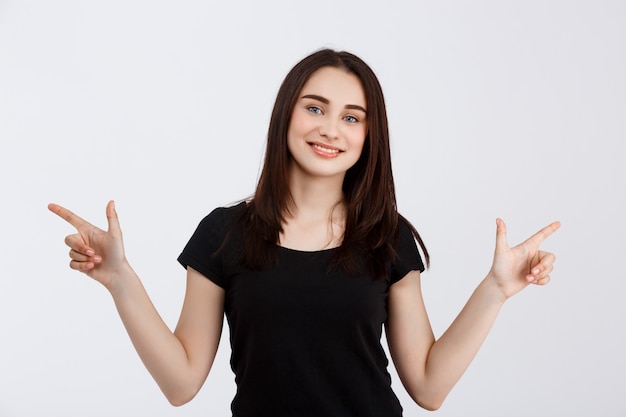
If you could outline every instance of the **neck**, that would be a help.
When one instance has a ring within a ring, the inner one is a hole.
[[[303,250],[319,250],[338,246],[342,243],[344,228],[344,211],[342,186],[343,182],[343,176],[324,177],[307,175],[298,170],[292,170],[289,185],[292,199],[279,238],[279,244],[289,248]]]
[[[292,198],[292,203],[289,207],[290,215],[287,216],[292,219],[296,218],[313,220],[316,219],[328,219],[337,215],[343,215],[342,211],[336,211],[343,199],[343,193],[342,189],[343,181],[343,176],[325,177],[317,177],[313,178],[309,176],[298,175],[292,172],[289,185]]]

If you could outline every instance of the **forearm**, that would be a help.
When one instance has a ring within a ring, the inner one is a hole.
[[[114,204],[111,200],[106,207],[108,231],[101,230],[65,208],[51,203],[48,208],[76,228],[77,233],[67,236],[65,242],[70,248],[71,268],[84,273],[106,287],[111,294],[124,325],[141,359],[170,402],[175,405],[180,405],[190,400],[196,394],[210,370],[219,342],[223,320],[224,291],[192,268],[188,268],[187,290],[180,319],[176,330],[173,334],[155,309],[138,277],[127,262],[124,252],[122,234]]]
[[[461,377],[479,350],[493,325],[504,302],[504,297],[493,281],[488,276],[479,285],[455,320],[441,337],[433,344],[426,361],[425,380],[422,388],[428,392],[427,396],[437,398],[442,402],[453,387]]]
[[[437,409],[463,374],[482,345],[506,299],[522,290],[530,284],[544,285],[549,281],[555,258],[553,254],[538,250],[542,241],[559,228],[559,223],[555,222],[541,230],[519,245],[511,248],[506,241],[506,228],[502,220],[498,218],[494,260],[488,275],[476,289],[461,312],[440,339],[435,341],[425,308],[420,289],[420,274],[415,271],[409,273],[401,280],[391,286],[389,298],[389,313],[387,326],[389,346],[400,377],[407,391],[416,402],[427,409]]]
[[[134,346],[144,364],[170,402],[183,402],[177,398],[192,396],[196,393],[188,394],[193,388],[188,386],[191,380],[189,361],[183,345],[167,326],[158,313],[151,301],[140,280],[130,266],[126,265],[114,281],[115,285],[108,287],[123,323]]]

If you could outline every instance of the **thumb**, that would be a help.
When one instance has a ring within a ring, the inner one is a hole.
[[[106,213],[108,224],[108,232],[118,236],[121,235],[121,229],[118,218],[117,213],[115,209],[115,202],[112,200],[108,202],[106,209]]]
[[[503,220],[497,217],[496,222],[496,252],[503,250],[508,249],[508,246],[506,234],[506,226]]]

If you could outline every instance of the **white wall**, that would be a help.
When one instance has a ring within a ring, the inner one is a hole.
[[[375,69],[385,89],[390,117],[394,163],[400,209],[420,229],[433,256],[433,268],[424,275],[425,298],[436,334],[443,332],[490,266],[496,216],[508,221],[510,242],[515,244],[556,218],[564,225],[544,246],[559,256],[551,284],[544,288],[530,288],[507,304],[479,355],[437,416],[623,416],[626,411],[626,364],[624,250],[626,102],[626,3],[622,1],[391,1],[243,2],[87,1],[0,0],[0,231],[0,416],[227,416],[234,387],[226,333],[213,370],[198,397],[183,408],[170,407],[135,354],[106,291],[88,278],[69,270],[64,237],[72,229],[46,210],[47,202],[58,202],[102,226],[107,199],[115,198],[125,234],[127,254],[169,326],[176,324],[184,289],[184,270],[174,261],[201,218],[213,208],[242,198],[252,193],[262,159],[267,121],[279,82],[295,62],[322,46],[356,52]],[[394,385],[408,416],[428,414],[412,403],[395,378]]]

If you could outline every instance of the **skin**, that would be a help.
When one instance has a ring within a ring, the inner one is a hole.
[[[342,186],[346,171],[357,162],[361,154],[367,133],[366,100],[360,81],[356,76],[341,69],[327,67],[316,71],[305,84],[293,111],[288,134],[288,147],[292,156],[290,167],[290,188],[294,203],[280,237],[280,245],[294,249],[312,251],[340,245],[343,228],[341,205],[343,197]],[[335,152],[327,152],[323,150],[331,149]]]
[[[342,183],[346,171],[356,163],[361,154],[367,132],[366,107],[366,99],[359,79],[354,75],[342,69],[327,67],[316,71],[304,85],[293,112],[288,133],[288,148],[293,158],[291,166],[291,178],[295,181],[301,180],[305,177],[316,180],[321,177],[330,177],[334,179],[333,184]]]
[[[211,368],[220,339],[224,309],[224,290],[192,268],[187,269],[187,290],[178,324],[173,333],[163,322],[125,256],[122,234],[115,206],[111,200],[106,207],[108,230],[101,230],[65,208],[51,203],[49,209],[75,227],[76,233],[66,237],[65,242],[70,249],[70,268],[82,272],[104,285],[111,294],[124,325],[141,359],[172,405],[182,405],[194,397],[204,382]],[[435,340],[422,298],[419,272],[413,270],[390,288],[386,332],[393,361],[406,390],[419,405],[430,410],[437,409],[467,368],[482,344],[506,300],[530,285],[544,285],[549,282],[555,256],[539,249],[544,240],[560,227],[559,221],[548,225],[519,245],[512,247],[507,244],[505,223],[497,218],[495,251],[492,266],[455,320],[439,339]],[[346,170],[358,160],[366,134],[366,105],[360,81],[350,73],[334,68],[324,68],[314,73],[306,84],[294,110],[288,136],[288,145],[293,157],[290,169],[290,188],[294,203],[278,244],[300,250],[319,250],[340,244],[343,228],[342,195],[341,186]],[[312,142],[341,152],[335,153],[311,146]]]

